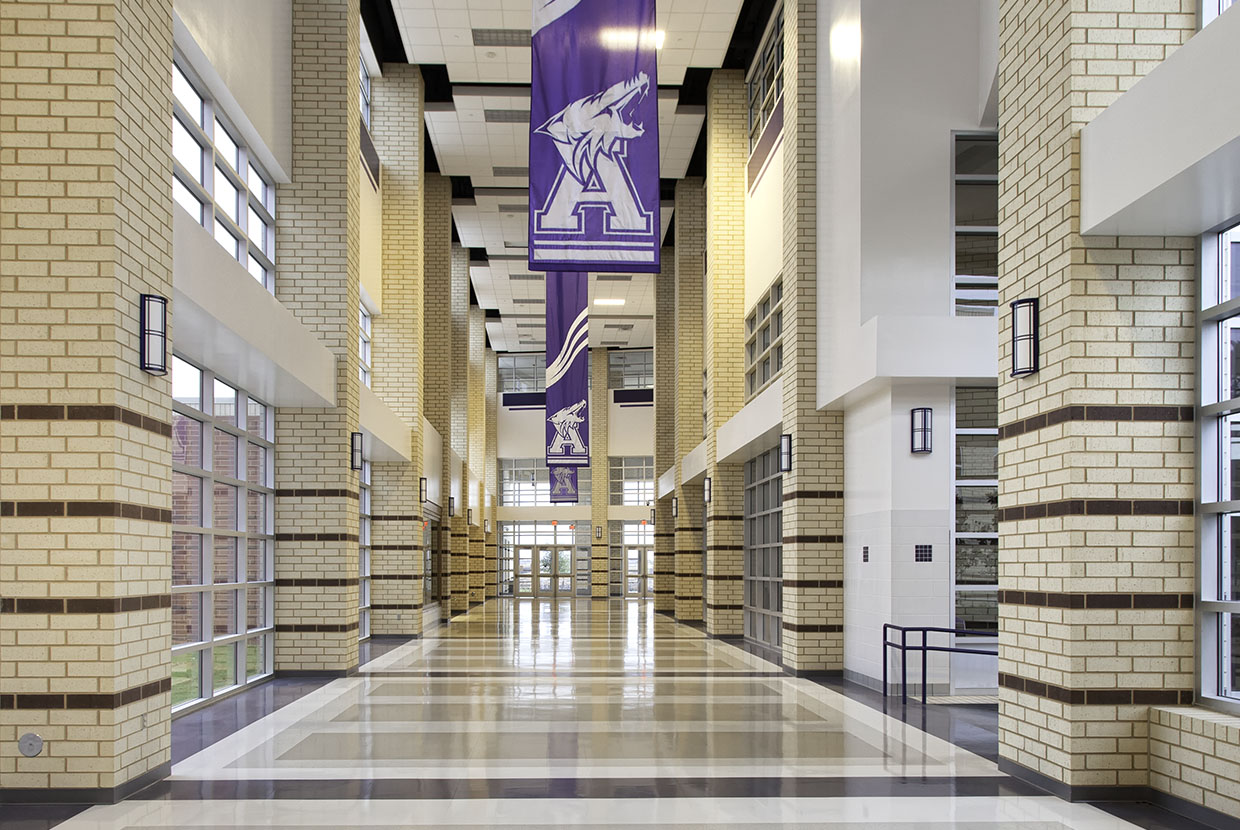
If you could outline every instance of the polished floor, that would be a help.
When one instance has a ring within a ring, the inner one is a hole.
[[[122,828],[292,828],[501,827],[854,828],[1114,830],[1139,826],[1089,805],[1065,803],[1000,774],[994,761],[827,686],[783,674],[775,666],[654,613],[648,601],[494,600],[366,663],[357,677],[292,690],[279,708],[222,736],[206,731],[174,767],[171,781],[131,801],[84,811],[57,825],[64,830],[118,830]]]

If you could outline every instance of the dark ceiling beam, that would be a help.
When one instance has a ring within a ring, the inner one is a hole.
[[[391,0],[360,0],[361,15],[374,52],[380,64],[387,63],[407,63],[408,60]]]

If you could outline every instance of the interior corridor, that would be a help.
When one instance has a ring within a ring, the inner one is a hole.
[[[654,611],[648,600],[498,599],[486,603],[367,662],[356,677],[329,681],[175,764],[171,779],[126,803],[89,808],[60,826],[67,830],[173,827],[522,827],[851,828],[856,826],[1110,830],[1135,826],[1092,806],[1064,802],[999,773],[994,762],[881,712],[851,690],[847,696],[810,680],[790,677],[775,666]],[[177,723],[183,733],[194,716]]]

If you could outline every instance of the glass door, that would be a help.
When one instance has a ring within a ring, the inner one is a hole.
[[[538,570],[535,581],[535,595],[541,597],[571,596],[573,592],[573,547],[549,546],[536,547]]]
[[[516,595],[521,596],[534,596],[534,578],[533,574],[534,552],[533,547],[517,547],[515,561],[516,567]]]
[[[648,547],[625,547],[625,597],[648,597],[653,595],[653,549]]]

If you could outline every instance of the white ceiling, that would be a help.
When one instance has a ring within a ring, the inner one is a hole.
[[[529,108],[531,0],[392,0],[399,30],[411,64],[444,64],[452,87],[452,102],[427,104],[425,121],[441,174],[469,178],[475,192],[474,200],[455,200],[451,211],[462,246],[487,251],[488,263],[471,263],[471,280],[480,306],[499,310],[500,318],[486,320],[490,344],[499,351],[541,351],[545,348],[544,305],[545,289],[540,273],[531,275],[527,265]],[[716,68],[722,65],[743,0],[657,0],[656,25],[667,34],[658,58],[661,179],[680,179],[685,174],[705,120],[705,107],[679,105],[678,96],[687,68]],[[624,281],[591,275],[591,295],[626,299],[625,306],[591,307],[591,346],[650,347],[653,343],[654,275],[636,274]],[[662,203],[662,222],[665,235],[672,218],[672,203]],[[508,42],[514,45],[475,45],[475,35],[484,43]]]

